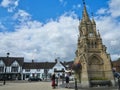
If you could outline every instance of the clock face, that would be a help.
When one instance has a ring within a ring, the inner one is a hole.
[[[93,35],[93,33],[89,33],[89,36],[92,37]]]

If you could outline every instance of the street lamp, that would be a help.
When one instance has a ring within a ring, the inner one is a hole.
[[[7,84],[6,83],[6,66],[5,68],[4,79],[3,85]]]
[[[5,68],[4,79],[3,85],[7,84],[6,83],[6,66]],[[7,56],[7,61],[9,57],[9,55],[10,53],[8,51]]]

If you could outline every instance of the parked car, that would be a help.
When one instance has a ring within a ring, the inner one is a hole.
[[[42,79],[37,77],[31,77],[27,80],[30,81],[42,81]]]
[[[114,72],[113,75],[114,73],[114,77],[119,78],[120,78],[120,73],[118,72]]]
[[[74,81],[74,76],[72,75],[69,77],[70,81]]]

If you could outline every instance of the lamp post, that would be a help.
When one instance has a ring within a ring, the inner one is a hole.
[[[75,90],[78,90],[77,83],[77,79],[75,77]]]
[[[4,79],[3,85],[7,84],[6,83],[6,66],[5,68]],[[9,55],[10,53],[7,53],[7,61],[9,57]]]
[[[5,66],[4,78],[3,86],[4,85],[6,84],[6,68]]]

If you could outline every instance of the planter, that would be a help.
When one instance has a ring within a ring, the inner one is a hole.
[[[75,63],[72,65],[72,69],[76,72],[79,72],[81,68],[81,64],[78,62],[79,63]]]

